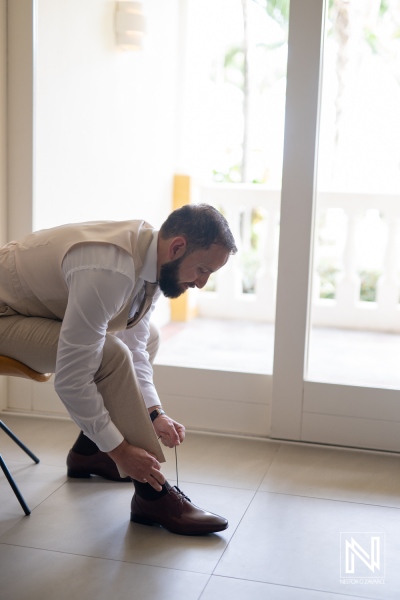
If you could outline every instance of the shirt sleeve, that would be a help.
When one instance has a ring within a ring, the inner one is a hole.
[[[129,348],[132,354],[135,370],[147,409],[148,407],[162,405],[153,382],[153,369],[149,359],[149,355],[146,348],[149,336],[149,327],[150,319],[160,292],[157,291],[150,309],[137,325],[116,334]]]
[[[94,376],[100,365],[108,323],[128,299],[132,289],[132,279],[124,273],[111,270],[103,266],[81,265],[65,274],[69,292],[69,299],[61,330],[57,356],[55,379],[55,389],[72,417],[85,434],[103,451],[107,452],[115,448],[123,441],[123,437],[112,421],[94,381]]]

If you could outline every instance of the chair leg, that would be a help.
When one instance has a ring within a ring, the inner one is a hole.
[[[6,477],[18,500],[26,515],[30,515],[31,512],[26,503],[18,488],[1,455],[0,456],[0,465]]]
[[[0,428],[19,446],[36,464],[40,462],[39,458],[28,449],[26,445],[21,442],[17,436],[5,425],[3,421],[0,420]]]

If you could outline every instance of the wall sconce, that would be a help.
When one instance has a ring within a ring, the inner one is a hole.
[[[146,22],[143,10],[143,4],[139,1],[134,1],[127,0],[116,2],[116,11],[115,20],[116,38],[117,46],[124,50],[139,50],[143,49],[146,29]]]

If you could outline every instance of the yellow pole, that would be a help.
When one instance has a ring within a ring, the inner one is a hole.
[[[176,174],[178,175],[174,175],[173,190],[173,210],[180,208],[185,205],[190,203],[191,199],[191,180],[190,176],[186,175],[180,175]]]
[[[174,175],[173,188],[173,211],[191,202],[191,179],[189,175]],[[171,307],[171,320],[184,322],[188,321],[196,315],[197,310],[189,305],[188,291],[179,297],[170,301]]]

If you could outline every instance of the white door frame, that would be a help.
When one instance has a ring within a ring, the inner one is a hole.
[[[281,207],[281,217],[278,272],[271,420],[271,433],[273,437],[297,440],[301,439],[304,368],[307,352],[307,336],[309,312],[309,293],[312,269],[312,249],[318,130],[320,103],[320,88],[324,19],[324,0],[292,0],[290,7],[285,129]]]

